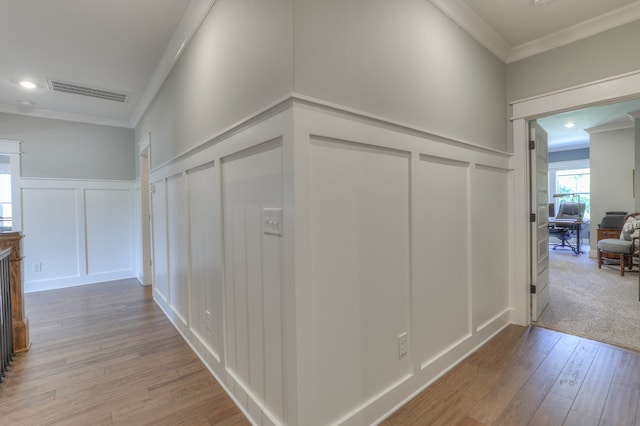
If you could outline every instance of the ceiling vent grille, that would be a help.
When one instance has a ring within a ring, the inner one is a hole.
[[[56,80],[48,80],[51,90],[96,98],[118,102],[125,103],[127,99],[128,95],[123,93],[86,86],[73,83],[64,82]]]

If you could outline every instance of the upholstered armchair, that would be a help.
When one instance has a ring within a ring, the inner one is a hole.
[[[618,239],[611,238],[599,240],[597,245],[598,263],[598,268],[601,269],[603,262],[603,254],[607,254],[618,258],[620,263],[620,274],[624,277],[625,266],[631,270],[633,266],[633,259],[638,253],[640,238],[640,216],[640,212],[636,212],[625,216],[624,223],[622,230]]]

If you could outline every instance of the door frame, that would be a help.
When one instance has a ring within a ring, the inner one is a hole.
[[[0,139],[0,154],[8,155],[10,160],[11,187],[12,213],[12,231],[22,231],[22,211],[21,188],[20,179],[21,181],[21,141],[5,139]]]
[[[633,72],[516,101],[510,102],[513,137],[513,150],[512,163],[513,177],[511,238],[512,267],[511,274],[511,303],[512,309],[511,322],[521,325],[529,325],[531,316],[529,278],[531,263],[530,247],[529,196],[528,121],[566,111],[640,97],[640,71]]]
[[[141,259],[142,263],[141,267],[142,273],[142,277],[141,284],[145,286],[152,285],[153,280],[152,271],[151,229],[150,184],[149,186],[151,162],[150,135],[148,132],[138,144],[139,167],[140,181],[140,211]]]

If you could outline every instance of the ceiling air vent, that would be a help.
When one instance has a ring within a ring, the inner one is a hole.
[[[64,82],[56,80],[48,80],[51,90],[73,94],[108,100],[124,103],[127,99],[127,94],[91,87],[81,85],[73,83]]]

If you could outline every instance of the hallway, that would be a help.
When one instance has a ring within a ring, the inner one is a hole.
[[[245,425],[249,423],[153,301],[150,287],[141,287],[135,278],[78,287],[26,294],[26,306],[32,345],[29,352],[17,355],[6,381],[0,384],[0,425],[113,425]]]

